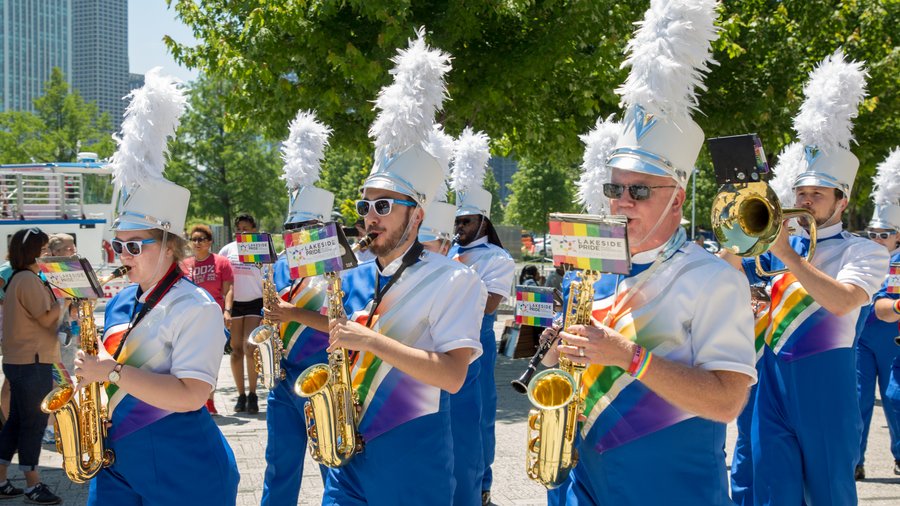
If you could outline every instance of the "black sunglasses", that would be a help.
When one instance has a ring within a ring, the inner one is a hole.
[[[651,190],[662,188],[676,188],[676,185],[659,185],[655,186],[639,184],[635,185],[627,185],[612,183],[605,183],[603,186],[603,192],[606,197],[612,199],[616,199],[621,198],[627,187],[630,197],[634,200],[638,201],[648,199],[651,195]]]
[[[209,238],[203,237],[193,237],[189,239],[189,241],[195,243],[200,243],[205,242],[210,240]]]
[[[867,231],[867,234],[870,239],[878,238],[884,240],[888,239],[891,236],[896,234],[897,232],[893,231],[887,232],[877,232]]]

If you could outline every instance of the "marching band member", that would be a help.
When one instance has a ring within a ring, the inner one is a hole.
[[[594,199],[601,181],[612,214],[626,216],[628,240],[633,263],[630,275],[602,275],[594,287],[593,326],[572,326],[559,334],[560,342],[544,360],[552,364],[561,352],[575,362],[590,364],[584,375],[585,421],[580,431],[579,460],[561,490],[551,490],[548,498],[552,504],[563,496],[568,505],[629,504],[730,504],[724,450],[726,423],[734,419],[745,404],[748,388],[755,380],[752,316],[747,282],[725,263],[688,240],[680,224],[686,186],[705,136],[689,114],[698,102],[695,93],[711,55],[710,43],[716,38],[714,1],[654,1],[629,45],[631,73],[619,92],[627,108],[622,129],[609,156],[597,157],[606,126],[601,123],[586,138],[585,169],[601,172],[582,178],[581,201]],[[562,285],[567,299],[571,276]],[[603,203],[588,206],[589,211],[598,212]]]
[[[456,207],[455,205],[440,201],[430,203],[427,209],[423,222],[419,229],[418,240],[426,250],[443,256],[447,256],[450,250],[454,232],[453,232]]]
[[[320,275],[291,280],[286,255],[282,255],[274,265],[274,283],[282,296],[277,307],[266,315],[273,321],[281,324],[281,337],[283,341],[283,357],[280,364],[285,375],[268,394],[266,421],[267,427],[266,468],[261,505],[297,504],[300,489],[308,435],[304,411],[307,399],[296,395],[292,389],[297,378],[309,365],[327,362],[326,348],[328,344],[327,319],[321,312],[326,305],[326,282]],[[313,112],[300,111],[290,126],[290,135],[282,150],[285,162],[284,173],[290,192],[290,209],[285,225],[286,231],[323,223],[329,219],[334,201],[333,193],[313,186],[319,178],[320,165],[331,129],[317,121]]]
[[[457,193],[457,207],[455,225],[457,244],[452,248],[449,256],[475,270],[488,290],[487,304],[476,315],[481,321],[480,337],[483,353],[477,362],[470,365],[465,384],[459,393],[451,396],[451,412],[454,434],[455,473],[457,481],[457,492],[453,503],[459,506],[489,504],[492,479],[491,465],[494,459],[497,395],[494,373],[497,351],[494,327],[497,307],[511,292],[514,283],[515,267],[513,259],[503,247],[490,219],[492,194],[481,186],[490,156],[489,139],[483,132],[474,132],[467,126],[455,143],[452,187]],[[480,434],[473,433],[472,425],[480,425]]]
[[[426,46],[423,29],[395,59],[394,82],[381,90],[375,106],[381,110],[370,132],[376,143],[375,165],[362,187],[362,197],[357,203],[357,211],[365,220],[367,232],[377,234],[369,247],[377,259],[342,273],[347,321],[332,324],[330,348],[342,347],[357,353],[351,372],[362,408],[359,427],[366,448],[342,467],[329,469],[322,504],[452,504],[454,486],[449,394],[458,391],[464,382],[468,365],[481,354],[477,321],[458,316],[474,313],[484,306],[486,295],[476,273],[445,257],[424,251],[416,238],[427,207],[433,200],[445,173],[439,158],[422,146],[433,130],[434,115],[440,108],[447,91],[442,77],[450,69],[449,55]]]
[[[853,347],[860,308],[868,302],[884,278],[887,267],[887,252],[881,246],[843,231],[841,216],[847,206],[858,165],[858,159],[849,151],[852,123],[865,92],[865,74],[860,63],[846,62],[840,50],[823,61],[812,73],[804,89],[806,98],[794,123],[800,142],[787,146],[779,159],[778,170],[771,184],[784,206],[805,208],[813,214],[818,228],[815,255],[810,263],[804,257],[810,245],[807,233],[788,238],[787,226],[759,259],[766,272],[785,267],[787,272],[767,279],[756,274],[754,258],[743,259],[743,267],[752,283],[766,281],[771,284],[771,303],[765,350],[759,365],[760,373],[751,426],[754,504],[855,504],[857,499],[853,471],[858,458],[860,430]],[[725,255],[733,264],[740,264],[736,257]],[[800,226],[808,227],[806,218],[799,218]]]
[[[235,504],[239,475],[231,449],[204,406],[216,382],[222,351],[222,311],[209,293],[186,280],[177,265],[186,250],[182,233],[190,195],[189,191],[162,178],[168,135],[173,135],[186,100],[174,80],[161,76],[156,68],[147,73],[145,86],[133,92],[123,125],[123,137],[111,164],[123,195],[113,227],[116,238],[111,242],[123,265],[130,267],[129,277],[135,284],[124,289],[108,303],[105,314],[105,331],[97,357],[78,352],[74,372],[85,383],[104,381],[109,399],[110,424],[108,442],[116,458],[111,466],[103,469],[90,483],[88,505]]]
[[[863,425],[860,443],[860,452],[855,471],[856,480],[865,479],[864,462],[868,436],[874,405],[874,387],[877,380],[890,435],[891,449],[895,461],[894,473],[900,476],[900,413],[888,397],[887,392],[891,378],[892,364],[897,363],[900,351],[893,339],[898,335],[897,316],[893,309],[896,299],[900,298],[900,285],[889,286],[889,278],[875,296],[857,344],[857,361],[858,393]],[[876,205],[875,212],[867,230],[868,237],[883,246],[890,252],[892,265],[900,265],[900,148],[896,148],[877,168],[874,184],[873,199]],[[881,316],[877,310],[878,306],[881,310]]]

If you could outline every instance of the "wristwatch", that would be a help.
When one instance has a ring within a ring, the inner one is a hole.
[[[108,375],[108,381],[113,384],[117,384],[121,377],[120,372],[122,369],[124,364],[118,363]]]

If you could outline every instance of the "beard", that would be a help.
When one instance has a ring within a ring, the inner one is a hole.
[[[411,213],[408,213],[406,218],[403,223],[403,226],[391,231],[381,230],[367,229],[367,232],[379,234],[378,236],[369,247],[369,251],[379,257],[386,256],[399,246],[404,238],[403,236],[408,227],[411,217]]]
[[[813,213],[817,228],[820,228],[826,225],[834,216],[840,201],[835,201],[830,207],[828,211],[822,217],[818,216]],[[798,223],[805,229],[809,230],[809,221],[808,217],[804,215],[797,218]]]

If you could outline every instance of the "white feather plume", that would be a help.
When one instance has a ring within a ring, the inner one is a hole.
[[[434,124],[431,133],[426,141],[425,150],[437,159],[443,170],[443,178],[438,190],[435,200],[441,202],[446,202],[449,190],[450,168],[451,161],[455,147],[455,141],[452,136],[448,135],[440,124]]]
[[[631,67],[627,81],[615,91],[621,96],[623,106],[640,105],[650,113],[673,119],[690,117],[691,111],[698,107],[697,89],[705,90],[703,79],[711,64],[716,64],[712,57],[711,42],[718,38],[718,30],[715,25],[717,5],[717,0],[652,0],[643,21],[637,23],[638,28],[627,46],[628,57],[622,65]]]
[[[795,142],[785,146],[778,158],[778,162],[773,169],[774,177],[768,182],[778,197],[782,207],[794,207],[795,201],[794,184],[798,176],[805,171],[807,166],[804,147],[802,143]]]
[[[836,149],[850,149],[850,144],[853,140],[852,129],[853,125],[852,120],[857,117],[859,107],[866,94],[866,73],[861,62],[847,61],[840,48],[834,54],[827,57],[811,72],[803,91],[805,98],[799,113],[794,120],[794,128],[801,143],[806,146],[814,146],[827,154],[834,153]]]
[[[394,77],[393,83],[381,89],[375,103],[375,108],[380,111],[369,131],[369,136],[373,138],[376,150],[376,159],[396,155],[415,145],[425,143],[432,130],[436,113],[442,110],[444,100],[449,98],[444,77],[451,70],[450,55],[440,50],[429,47],[424,40],[425,30],[423,26],[416,33],[416,39],[410,39],[408,48],[398,50],[398,55],[391,60],[396,65],[390,72]]]
[[[173,77],[161,75],[161,67],[157,67],[146,73],[144,86],[129,93],[130,102],[126,109],[122,126],[122,137],[113,136],[118,146],[110,161],[110,167],[113,172],[114,180],[121,188],[129,189],[148,179],[162,179],[168,150],[168,138],[174,136],[181,117],[186,107],[187,101],[179,81]]]
[[[290,124],[288,138],[281,147],[282,158],[284,162],[283,173],[281,179],[285,180],[289,189],[313,185],[319,180],[321,165],[331,132],[331,128],[317,120],[314,112],[301,110]]]
[[[874,178],[874,185],[872,196],[874,203],[878,206],[891,204],[900,205],[900,147],[895,147],[889,154],[887,158],[876,167],[876,174]]]
[[[584,206],[588,214],[609,214],[609,200],[603,195],[603,184],[610,182],[610,172],[606,163],[610,155],[615,148],[621,131],[621,124],[614,121],[611,116],[605,120],[599,117],[594,128],[586,134],[579,137],[585,145],[582,166],[582,172],[578,182],[577,201]]]
[[[482,186],[490,156],[490,138],[483,132],[474,132],[471,127],[466,127],[457,140],[453,157],[452,180],[452,189],[458,193],[465,193],[468,189]]]

